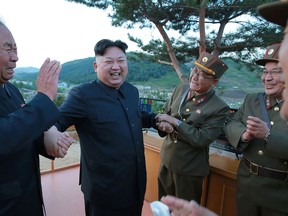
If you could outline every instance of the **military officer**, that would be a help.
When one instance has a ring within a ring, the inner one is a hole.
[[[261,5],[257,8],[260,15],[268,21],[273,22],[271,23],[277,24],[285,28],[284,33],[284,38],[281,44],[281,47],[279,53],[279,65],[282,69],[284,74],[285,82],[285,87],[286,87],[283,92],[283,96],[285,100],[284,100],[282,109],[281,110],[282,117],[287,120],[288,120],[288,64],[287,60],[288,56],[288,24],[287,20],[288,16],[288,0],[283,0],[277,2],[266,4]]]
[[[220,134],[223,128],[225,120],[229,111],[229,107],[226,102],[216,95],[213,88],[218,82],[220,78],[228,68],[226,64],[217,57],[207,52],[202,52],[198,60],[194,62],[195,67],[191,69],[190,78],[190,84],[181,84],[176,87],[171,97],[164,106],[164,113],[157,116],[158,121],[164,121],[168,122],[174,126],[174,131],[166,136],[160,153],[161,161],[158,178],[159,198],[166,195],[171,195],[188,200],[194,200],[200,203],[202,191],[202,184],[204,177],[209,174],[209,146]]]
[[[288,127],[286,121],[281,119],[280,112],[283,102],[282,94],[284,89],[284,85],[282,77],[282,71],[278,64],[278,58],[280,43],[268,46],[263,58],[256,61],[257,64],[264,67],[261,77],[265,92],[252,94],[247,95],[242,105],[232,118],[226,125],[224,129],[227,138],[232,145],[243,152],[243,157],[238,167],[237,186],[237,210],[238,216],[281,215],[288,215],[288,210],[287,200],[288,194],[288,188],[287,175],[288,165],[287,161],[288,157],[287,151],[288,135]]]
[[[284,100],[280,110],[281,115],[284,119],[288,120],[288,95],[287,91],[288,83],[288,64],[287,60],[288,56],[288,27],[287,23],[288,13],[288,0],[282,0],[277,2],[260,5],[257,9],[259,14],[263,17],[269,21],[280,25],[285,28],[284,33],[284,39],[281,44],[281,47],[279,53],[279,65],[282,69],[285,76],[284,77],[285,85],[286,87],[283,92],[283,96]],[[254,185],[251,183],[248,184],[252,185],[252,190],[255,194],[254,186],[257,187],[257,191],[261,191],[260,195],[256,196],[256,194],[253,195],[253,199],[258,199],[260,200],[269,198],[267,206],[273,206],[276,211],[272,214],[269,209],[265,215],[283,215],[287,215],[287,206],[285,209],[285,201],[287,204],[287,191],[288,189],[286,181],[286,184],[281,181],[275,180],[268,178],[263,178],[260,181],[261,186],[258,186],[258,178],[256,181],[257,176],[254,176]],[[164,197],[161,201],[168,205],[173,214],[177,215],[186,216],[211,216],[211,212],[207,209],[201,208],[201,212],[198,211],[193,204],[193,201],[189,202],[175,197],[169,197],[169,201],[168,198]],[[288,154],[288,149],[285,145],[285,142],[287,143],[287,137],[285,137],[285,140],[281,141],[281,138],[276,141],[274,151],[278,151],[277,154],[284,156],[283,163],[287,160]],[[282,204],[282,210],[284,206],[284,211],[281,210],[277,211],[277,206],[274,205],[274,203],[279,201],[279,199]],[[264,215],[265,210],[259,210],[259,215]],[[271,136],[266,144],[271,145]],[[266,196],[260,196],[267,190]],[[268,185],[262,186],[266,180],[267,184]],[[274,133],[274,129],[273,128],[270,135]],[[275,194],[270,198],[270,193]],[[272,200],[278,195],[277,200]],[[274,116],[278,109],[277,107],[274,114]],[[241,143],[238,144],[236,139],[235,144],[238,145]],[[246,208],[244,203],[242,208]],[[253,215],[248,213],[245,215]],[[273,139],[274,141],[276,136],[275,135]],[[276,190],[277,186],[278,187],[277,193]],[[247,172],[249,177],[250,173]],[[273,202],[270,205],[269,202]],[[282,144],[283,146],[278,146]],[[281,137],[283,136],[281,133]]]

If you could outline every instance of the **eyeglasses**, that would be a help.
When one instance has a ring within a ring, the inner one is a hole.
[[[202,75],[206,72],[202,72],[201,69],[200,69],[196,67],[192,68],[190,70],[190,78],[193,78],[191,77],[195,76],[200,80],[209,79],[213,80],[211,79],[215,79],[217,78],[212,76]]]
[[[263,76],[261,77],[266,77],[268,74],[274,78],[277,78],[281,76],[282,74],[282,70],[279,68],[275,69],[269,71],[265,69],[263,71],[261,75]]]

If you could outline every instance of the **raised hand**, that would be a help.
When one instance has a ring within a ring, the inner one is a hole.
[[[52,101],[54,100],[57,94],[58,84],[58,80],[61,69],[62,68],[59,61],[54,60],[50,62],[50,58],[47,58],[41,67],[37,78],[36,84],[36,88],[37,92],[40,92],[47,95]]]

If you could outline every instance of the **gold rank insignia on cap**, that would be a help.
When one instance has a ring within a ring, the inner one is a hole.
[[[269,51],[268,49],[268,55],[271,55],[274,51],[274,49],[270,49]]]
[[[278,61],[279,52],[281,44],[282,43],[274,43],[276,44],[269,45],[266,49],[266,50],[262,59],[258,59],[256,62],[256,64],[263,66],[268,62],[278,62],[279,60]]]
[[[209,74],[219,79],[224,73],[228,68],[228,66],[220,59],[216,56],[205,51],[201,53],[198,59],[194,62],[195,66],[196,66],[204,72]]]
[[[202,63],[203,61],[204,63],[208,61],[208,57],[203,57],[202,59]]]

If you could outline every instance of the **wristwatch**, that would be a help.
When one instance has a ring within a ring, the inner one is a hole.
[[[182,122],[181,120],[178,120],[175,126],[176,129],[178,129],[178,128]]]

